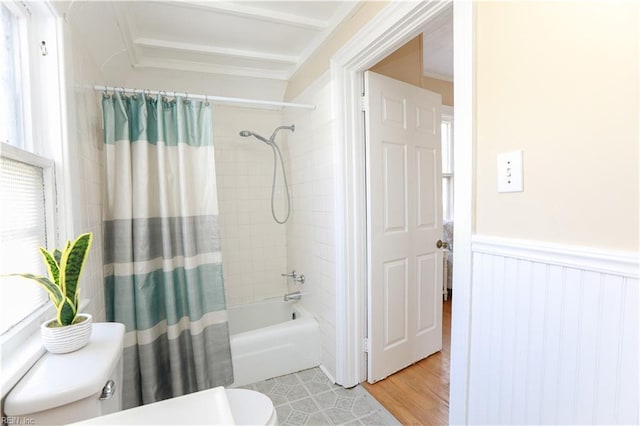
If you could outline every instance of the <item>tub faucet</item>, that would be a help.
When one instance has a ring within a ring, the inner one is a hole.
[[[304,274],[299,274],[294,270],[293,269],[291,273],[282,273],[280,276],[293,278],[294,281],[304,285],[305,282],[305,278]]]
[[[284,301],[296,300],[300,300],[301,298],[301,292],[299,291],[295,291],[297,292],[288,293],[284,295]]]

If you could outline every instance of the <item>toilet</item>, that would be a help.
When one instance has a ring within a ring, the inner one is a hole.
[[[86,346],[74,352],[63,354],[45,353],[8,394],[4,402],[5,415],[14,419],[14,424],[64,424],[116,412],[122,409],[122,357],[125,328],[121,323],[93,323],[90,341]]]
[[[263,425],[274,426],[278,425],[277,416],[276,411],[270,398],[260,392],[243,389],[226,389],[226,394],[234,421],[236,425]]]
[[[61,355],[46,353],[7,395],[4,404],[5,415],[15,420],[13,424],[50,425],[75,423],[91,425],[106,424],[203,424],[278,425],[276,411],[271,401],[266,395],[251,390],[214,388],[122,411],[122,355],[125,327],[118,323],[94,323],[90,343],[78,351]]]

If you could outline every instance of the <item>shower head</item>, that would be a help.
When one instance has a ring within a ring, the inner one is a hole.
[[[271,142],[272,141],[268,140],[260,135],[248,130],[243,130],[238,133],[242,137],[246,137],[253,136],[259,140],[267,144],[270,144]]]
[[[239,134],[242,137],[247,137],[252,136],[265,143],[270,145],[275,143],[275,138],[278,132],[283,129],[289,130],[293,132],[295,129],[295,124],[290,126],[280,126],[276,128],[271,136],[268,140],[262,136],[251,131],[245,130],[240,131]]]

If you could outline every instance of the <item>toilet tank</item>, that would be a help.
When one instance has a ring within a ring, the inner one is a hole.
[[[43,424],[50,425],[65,424],[120,411],[122,407],[122,357],[125,326],[119,323],[93,323],[91,339],[86,346],[74,352],[63,354],[45,353],[42,357],[15,386],[6,397],[4,404],[5,415],[12,418],[15,424]]]

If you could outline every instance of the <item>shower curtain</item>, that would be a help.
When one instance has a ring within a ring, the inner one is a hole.
[[[210,104],[177,97],[171,100],[159,95],[153,98],[140,94],[129,96],[114,93],[103,97],[106,196],[104,202],[105,299],[107,320],[125,323],[123,406],[128,408],[234,382],[233,377],[219,240],[218,212],[212,129],[212,114]]]

